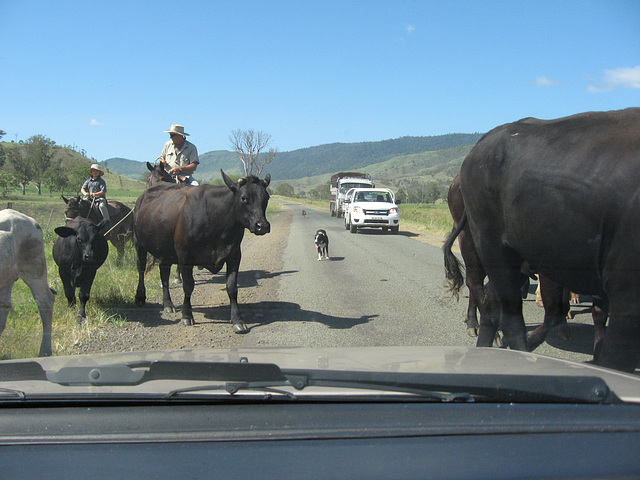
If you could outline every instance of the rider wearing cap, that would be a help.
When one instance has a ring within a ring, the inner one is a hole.
[[[193,179],[192,174],[196,170],[199,160],[196,146],[185,139],[189,134],[184,132],[184,126],[175,124],[164,133],[169,133],[171,138],[164,146],[161,154],[158,158],[164,169],[171,174],[191,185],[198,185],[198,182]]]
[[[92,164],[89,170],[91,177],[84,182],[81,188],[81,193],[95,204],[101,213],[103,218],[109,222],[110,222],[106,197],[107,187],[105,180],[102,178],[103,172],[102,167],[98,164]]]

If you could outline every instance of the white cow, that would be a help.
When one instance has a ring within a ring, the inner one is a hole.
[[[43,336],[39,356],[48,356],[52,354],[51,338],[54,295],[48,284],[43,235],[41,227],[34,219],[11,209],[0,210],[0,334],[4,331],[8,314],[11,308],[11,294],[14,283],[20,278],[28,285],[38,306],[43,326]]]

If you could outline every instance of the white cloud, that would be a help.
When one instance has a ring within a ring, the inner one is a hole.
[[[604,71],[604,77],[595,84],[587,87],[588,91],[593,92],[604,92],[611,91],[617,88],[627,88],[640,89],[640,65],[632,68],[619,68]]]
[[[540,76],[542,77],[537,77],[535,81],[535,85],[539,87],[544,88],[550,87],[558,84],[559,82],[550,78],[545,76]]]
[[[409,24],[405,26],[405,30],[408,35],[410,35],[415,32],[416,29],[414,25]]]
[[[95,119],[91,119],[89,123],[90,126],[103,126],[104,124],[104,123],[99,121]]]

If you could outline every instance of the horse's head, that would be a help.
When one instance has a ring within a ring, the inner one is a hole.
[[[62,197],[66,204],[64,214],[67,221],[71,220],[79,216],[86,217],[89,212],[90,202],[83,200],[80,196],[72,197],[68,199],[63,196]]]
[[[147,178],[147,183],[149,187],[153,186],[159,182],[166,182],[175,183],[175,179],[167,172],[164,169],[161,163],[157,162],[154,166],[148,162],[146,164],[149,171],[150,172]]]

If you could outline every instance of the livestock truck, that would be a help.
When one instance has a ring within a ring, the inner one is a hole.
[[[330,208],[331,216],[339,217],[343,216],[343,206],[346,193],[350,188],[374,188],[375,186],[369,174],[356,172],[339,172],[331,176],[330,195]]]

